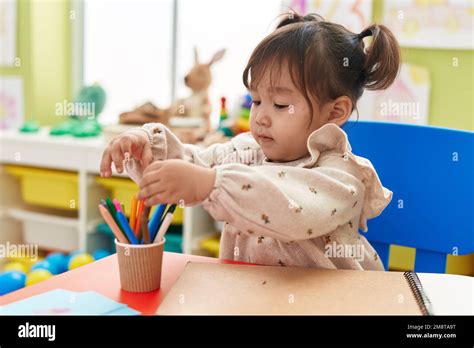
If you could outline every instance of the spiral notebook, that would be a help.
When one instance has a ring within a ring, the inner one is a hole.
[[[412,272],[394,272],[310,269],[305,268],[226,264],[206,264],[190,262],[161,304],[156,314],[161,315],[431,315],[431,305],[416,274]]]

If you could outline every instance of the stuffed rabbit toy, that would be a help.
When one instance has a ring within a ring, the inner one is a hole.
[[[197,48],[194,48],[194,66],[184,78],[185,85],[193,91],[190,97],[176,100],[171,109],[170,114],[174,116],[180,116],[195,117],[204,119],[204,127],[206,131],[210,131],[210,121],[211,105],[208,94],[208,89],[212,81],[211,68],[212,65],[222,59],[225,53],[225,49],[222,49],[216,52],[208,63],[200,63]]]
[[[200,63],[199,60],[197,48],[194,48],[194,59],[195,63],[193,67],[184,79],[185,85],[191,89],[193,93],[189,97],[176,100],[169,108],[163,109],[157,107],[149,102],[129,112],[125,112],[120,115],[120,124],[141,124],[149,122],[160,122],[166,124],[171,116],[195,117],[204,119],[204,124],[203,131],[210,131],[210,120],[211,106],[208,95],[208,89],[212,81],[211,70],[211,66],[224,57],[225,49],[222,49],[216,52],[208,63]]]

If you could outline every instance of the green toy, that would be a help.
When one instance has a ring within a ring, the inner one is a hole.
[[[28,121],[23,124],[23,125],[19,130],[20,132],[25,133],[34,133],[38,132],[40,127],[39,126],[36,122],[32,121]]]
[[[219,128],[218,128],[224,135],[229,137],[233,136],[233,132],[231,127],[229,124],[229,120],[227,111],[225,103],[226,103],[226,99],[225,97],[221,97],[221,106],[220,113]]]
[[[105,105],[106,99],[106,94],[103,88],[97,84],[93,84],[95,85],[83,87],[79,93],[74,104],[76,114],[70,116],[69,120],[51,128],[50,135],[57,136],[70,134],[76,137],[90,137],[99,135],[101,133],[102,129],[97,120]],[[81,115],[82,112],[85,115]]]

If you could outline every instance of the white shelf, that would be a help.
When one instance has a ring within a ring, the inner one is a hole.
[[[21,198],[21,194],[18,182],[3,170],[3,165],[10,164],[21,166],[29,166],[72,171],[78,174],[79,209],[74,223],[64,223],[61,228],[68,229],[73,225],[77,236],[75,249],[86,250],[87,236],[101,219],[97,206],[100,199],[106,197],[108,191],[94,181],[94,177],[99,175],[99,166],[106,143],[104,136],[100,136],[92,138],[77,138],[70,136],[49,136],[49,128],[42,128],[38,133],[26,134],[13,130],[0,130],[0,192],[0,207],[16,208],[16,219],[20,211],[28,210]],[[186,207],[184,211],[183,228],[183,252],[189,254],[197,252],[192,246],[191,241],[206,235],[215,230],[214,221],[200,205],[196,207]],[[17,240],[23,229],[22,224],[8,216],[0,217],[2,224],[0,231],[0,242],[4,240]],[[57,222],[56,216],[47,214],[41,218],[37,215],[33,215],[42,221],[45,219]],[[128,178],[126,173],[119,174],[114,171],[113,176],[118,177]],[[9,229],[8,234],[3,227],[8,223]]]

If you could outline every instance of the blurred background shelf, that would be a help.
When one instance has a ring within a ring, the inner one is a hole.
[[[131,195],[138,193],[138,186],[125,174],[115,174],[110,178],[100,178],[99,173],[99,165],[106,142],[102,136],[91,139],[79,139],[69,136],[51,137],[45,129],[36,134],[25,134],[11,130],[0,132],[0,184],[2,192],[0,200],[0,241],[32,243],[47,250],[70,251],[78,249],[89,252],[104,246],[104,235],[111,240],[112,236],[100,226],[103,222],[97,208],[100,198],[111,197],[117,198],[125,204],[127,215],[129,214]],[[205,250],[199,247],[199,240],[218,231],[214,221],[202,207],[178,207],[175,213],[167,244],[165,248],[169,251],[197,254],[206,254]]]

